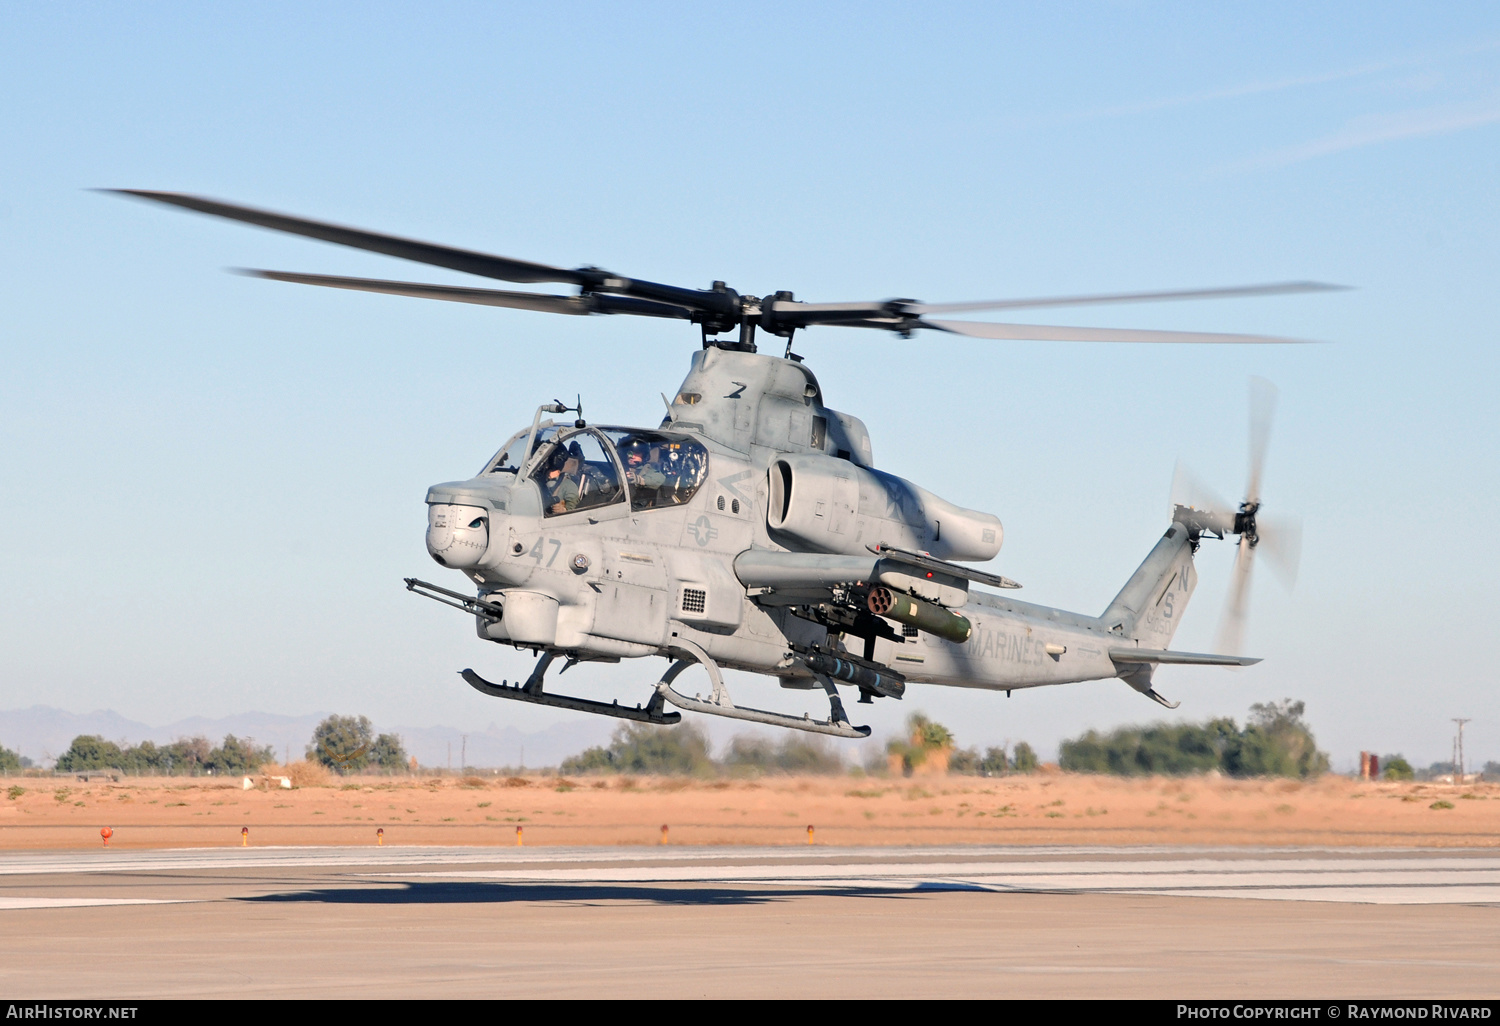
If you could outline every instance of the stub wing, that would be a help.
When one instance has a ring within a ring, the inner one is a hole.
[[[829,596],[835,587],[857,584],[882,584],[918,595],[952,609],[966,604],[969,581],[1009,588],[1020,587],[1009,579],[917,553],[883,547],[867,556],[791,552],[756,548],[741,553],[734,562],[735,574],[753,596],[766,604],[784,604]]]

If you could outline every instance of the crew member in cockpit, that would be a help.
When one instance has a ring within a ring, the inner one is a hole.
[[[648,458],[648,451],[646,445],[638,443],[627,449],[624,462],[626,478],[635,489],[653,491],[666,483],[666,476],[654,465],[654,461]]]
[[[546,488],[548,496],[548,513],[559,514],[576,509],[580,500],[581,492],[579,484],[583,463],[581,450],[575,442],[565,450],[560,448],[553,453],[549,460],[549,466],[546,476]]]

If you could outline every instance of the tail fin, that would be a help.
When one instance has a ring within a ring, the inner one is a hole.
[[[1106,628],[1128,638],[1135,639],[1140,648],[1167,649],[1198,581],[1193,562],[1194,543],[1191,533],[1183,524],[1174,522],[1101,616]]]

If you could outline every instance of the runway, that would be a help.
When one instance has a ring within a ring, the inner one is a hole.
[[[0,853],[0,977],[16,997],[325,996],[814,996],[1495,997],[1500,982],[1500,855],[1491,850],[1204,849],[1055,847],[846,848],[823,847],[367,848],[250,848]]]

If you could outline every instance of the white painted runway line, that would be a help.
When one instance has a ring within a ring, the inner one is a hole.
[[[184,904],[183,899],[144,899],[93,897],[78,898],[60,897],[21,897],[0,896],[0,910],[19,910],[134,905]]]
[[[196,870],[332,868],[382,880],[447,878],[499,883],[580,886],[595,884],[705,884],[901,890],[966,889],[1006,892],[1111,893],[1399,904],[1500,903],[1500,853],[1404,850],[1103,848],[1097,847],[802,848],[574,847],[567,848],[385,847],[363,846],[0,853],[0,876],[56,874],[165,873]],[[39,907],[4,903],[55,899],[0,899],[0,908]],[[125,903],[128,899],[100,899],[97,903]]]
[[[1113,848],[1085,846],[961,846],[912,849],[880,847],[837,848],[814,846],[739,847],[645,846],[616,847],[426,846],[367,846],[281,846],[167,849],[101,849],[48,852],[23,851],[0,852],[0,875],[51,873],[79,873],[273,867],[337,867],[527,863],[700,862],[708,859],[741,862],[813,862],[841,860],[980,858],[1061,857],[1191,853],[1237,854],[1248,849]],[[1251,849],[1256,855],[1309,851],[1314,849]]]

